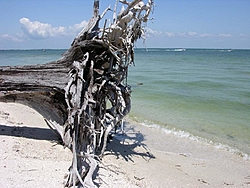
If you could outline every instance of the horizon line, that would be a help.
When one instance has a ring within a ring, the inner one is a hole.
[[[250,50],[250,48],[220,48],[206,47],[208,48],[204,47],[134,47],[134,49],[205,49],[222,50]],[[70,48],[10,48],[8,49],[0,49],[0,51],[15,50],[21,50],[19,51],[24,50],[67,50]]]

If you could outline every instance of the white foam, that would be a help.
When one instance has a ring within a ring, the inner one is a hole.
[[[187,138],[191,140],[196,142],[200,142],[206,145],[208,145],[212,146],[217,149],[225,151],[232,153],[241,157],[245,160],[249,160],[250,162],[250,155],[247,154],[243,152],[238,149],[232,147],[225,144],[213,142],[212,140],[208,140],[208,139],[197,136],[194,135],[188,132],[176,129],[177,128],[164,127],[160,125],[147,121],[143,121],[145,122],[141,122],[140,124],[147,127],[159,129],[160,130],[166,134],[170,134],[175,136],[179,138]]]

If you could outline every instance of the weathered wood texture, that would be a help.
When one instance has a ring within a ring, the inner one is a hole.
[[[0,101],[15,101],[23,103],[30,106],[35,109],[43,115],[49,127],[56,131],[63,141],[64,145],[71,149],[73,158],[65,186],[68,187],[79,185],[85,187],[95,187],[92,177],[97,165],[105,150],[108,136],[111,130],[120,126],[125,115],[129,113],[130,109],[130,88],[127,84],[128,67],[134,62],[134,42],[142,36],[144,29],[142,24],[147,22],[154,1],[149,0],[145,5],[142,0],[135,0],[129,3],[125,0],[119,1],[127,6],[117,14],[116,9],[119,0],[117,0],[113,15],[113,21],[107,25],[107,20],[105,20],[103,28],[99,28],[99,22],[110,8],[107,8],[102,15],[99,15],[99,0],[94,0],[93,15],[89,21],[87,27],[82,30],[74,40],[70,49],[65,52],[60,60],[50,63],[42,65],[10,67],[0,67]]]
[[[6,102],[17,102],[25,104],[35,109],[42,114],[44,118],[53,119],[61,124],[66,120],[67,116],[66,102],[64,102],[64,92],[63,88],[67,82],[67,74],[69,70],[69,67],[54,63],[39,65],[30,66],[2,67],[0,69],[0,100]]]

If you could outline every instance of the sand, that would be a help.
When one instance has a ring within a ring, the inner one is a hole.
[[[182,138],[172,133],[167,133],[160,129],[144,126],[127,119],[126,126],[126,135],[119,134],[113,138],[111,142],[108,146],[94,182],[101,187],[125,187],[129,188],[138,187],[211,187],[250,187],[250,161],[245,159],[241,156],[231,152],[217,148],[212,145],[196,140],[192,140],[186,136]],[[0,188],[15,187],[52,187],[63,187],[63,183],[64,177],[71,163],[72,156],[70,151],[57,143],[57,138],[45,123],[42,116],[34,110],[26,106],[15,103],[0,103]]]

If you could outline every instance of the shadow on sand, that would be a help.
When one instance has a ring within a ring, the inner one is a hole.
[[[133,127],[128,127],[126,122],[125,127],[125,132],[123,135],[120,131],[114,135],[111,141],[107,145],[105,155],[115,155],[117,158],[121,156],[122,157],[127,161],[132,161],[133,163],[133,157],[131,156],[140,156],[144,158],[145,160],[149,160],[155,158],[150,152],[146,145],[142,142],[145,140],[144,135],[137,131],[135,131]],[[42,140],[53,141],[57,141],[61,142],[61,139],[57,136],[55,135],[51,129],[41,128],[35,127],[3,125],[0,124],[0,135],[8,136],[21,137],[29,139]],[[137,148],[144,148],[139,150],[142,152],[136,152]]]
[[[60,139],[48,128],[49,129],[44,128],[32,127],[21,126],[1,125],[0,123],[0,135],[9,136],[19,137],[23,137],[28,139],[45,140],[50,141],[54,141]]]
[[[123,134],[119,130],[113,137],[107,145],[104,157],[106,155],[113,155],[119,158],[121,157],[128,162],[134,162],[133,157],[137,156],[141,157],[145,160],[148,161],[155,158],[154,156],[143,142],[145,140],[144,135],[139,132],[134,130],[133,126],[128,127],[129,123],[126,123],[125,132],[127,132]],[[0,125],[0,136],[23,137],[23,138],[39,140],[53,141],[60,142],[60,138],[55,135],[52,130],[44,128],[32,127],[23,126],[5,125]],[[96,179],[99,175],[98,171],[99,167],[94,174],[94,179]],[[102,183],[94,182],[97,187],[100,187]]]
[[[139,156],[145,159],[146,160],[154,159],[155,157],[150,151],[147,146],[142,142],[145,140],[144,135],[139,132],[140,131],[135,131],[133,127],[132,126],[128,127],[129,123],[126,123],[124,129],[125,129],[125,133],[124,134],[120,132],[116,133],[110,142],[107,146],[106,150],[105,155],[115,155],[118,159],[121,155],[126,161],[130,161],[134,162],[133,160],[133,156]]]

